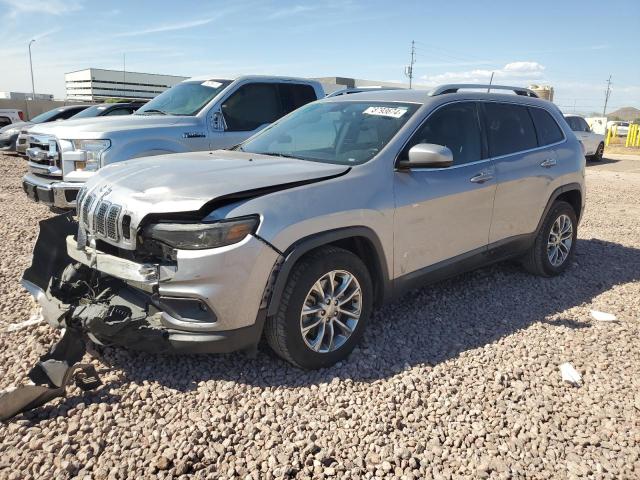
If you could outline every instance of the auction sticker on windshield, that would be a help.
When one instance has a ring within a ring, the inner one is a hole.
[[[219,88],[222,84],[222,83],[211,80],[207,80],[209,81],[202,82],[201,86],[202,85],[208,87],[215,88]]]
[[[399,118],[403,116],[409,109],[405,107],[388,107],[376,106],[372,106],[363,111],[364,114],[382,116],[390,117],[395,118]]]

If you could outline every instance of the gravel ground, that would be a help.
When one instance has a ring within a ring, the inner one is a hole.
[[[345,363],[323,371],[303,373],[262,349],[254,360],[242,354],[180,357],[138,354],[118,349],[105,350],[110,367],[98,364],[105,386],[84,394],[73,388],[69,397],[0,425],[0,478],[17,479],[63,478],[312,478],[577,478],[640,478],[640,468],[640,188],[640,160],[612,160],[588,169],[588,207],[581,225],[575,263],[561,278],[541,279],[527,275],[516,265],[502,263],[410,294],[376,313],[361,346]],[[28,203],[18,184],[25,162],[14,157],[0,156],[0,300],[0,327],[29,319],[35,306],[17,282],[29,260],[38,220],[48,215],[46,208]],[[21,382],[28,369],[57,337],[51,328],[43,324],[0,335],[0,390]],[[583,376],[583,385],[577,388],[561,381],[558,365],[569,361]],[[592,309],[616,314],[618,322],[597,322],[589,317]]]

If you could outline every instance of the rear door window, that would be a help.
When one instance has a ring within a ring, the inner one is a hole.
[[[293,84],[283,83],[278,86],[283,109],[283,116],[298,108],[317,99],[315,91],[312,86],[301,84]]]
[[[417,144],[428,143],[446,146],[452,151],[454,159],[453,164],[458,165],[477,161],[482,159],[482,139],[477,108],[477,104],[473,102],[457,102],[441,107],[430,115],[425,122],[414,135],[403,152],[402,158],[408,158],[408,150]]]
[[[222,109],[227,126],[227,130],[232,131],[252,131],[263,125],[272,123],[283,115],[279,97],[277,84],[269,83],[253,83],[242,86],[227,99],[222,105]]]
[[[590,130],[589,126],[585,119],[580,117],[576,117],[576,119],[578,122],[579,128],[580,130],[578,131],[589,132]]]
[[[538,140],[538,144],[542,146],[560,142],[564,137],[562,132],[556,121],[553,118],[548,112],[541,108],[528,108],[534,123]]]
[[[492,102],[484,103],[485,113],[490,156],[494,157],[506,155],[535,148],[538,146],[533,122],[526,106],[512,104]]]

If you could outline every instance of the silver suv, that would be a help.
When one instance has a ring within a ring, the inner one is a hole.
[[[378,91],[339,96],[311,103],[280,120],[233,149],[171,155],[171,162],[156,157],[109,165],[92,177],[79,195],[77,220],[65,214],[43,222],[32,265],[24,274],[23,284],[38,298],[50,323],[58,327],[81,326],[94,341],[153,351],[224,352],[255,347],[264,334],[271,347],[283,358],[303,368],[326,367],[346,357],[362,336],[374,308],[414,287],[507,258],[519,258],[528,270],[542,276],[558,275],[568,267],[575,249],[577,229],[585,198],[585,160],[581,147],[557,107],[525,89],[491,86],[492,90],[512,90],[517,94],[468,92],[470,85],[446,85],[430,92],[411,90]]]

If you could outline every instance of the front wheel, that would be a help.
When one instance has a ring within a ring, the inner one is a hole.
[[[524,257],[522,263],[527,270],[534,274],[547,277],[558,275],[567,268],[574,254],[577,236],[577,216],[572,206],[564,201],[557,201],[551,207],[536,237],[533,245]]]
[[[328,367],[347,357],[361,338],[371,313],[373,302],[373,288],[371,278],[367,268],[359,257],[346,250],[333,247],[324,247],[302,258],[294,267],[288,279],[277,314],[266,321],[265,335],[270,347],[281,357],[300,368],[313,369]]]

